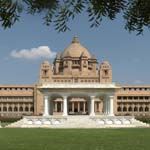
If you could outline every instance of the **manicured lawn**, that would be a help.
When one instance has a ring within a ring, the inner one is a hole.
[[[128,129],[12,129],[2,128],[4,129],[0,129],[0,150],[150,150],[150,128]]]

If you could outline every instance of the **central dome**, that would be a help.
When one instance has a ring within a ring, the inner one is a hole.
[[[81,45],[78,38],[76,37],[74,37],[70,45],[62,52],[61,57],[64,57],[62,58],[70,56],[71,57],[81,57],[82,55],[88,57],[86,58],[91,58],[91,55],[87,49]]]

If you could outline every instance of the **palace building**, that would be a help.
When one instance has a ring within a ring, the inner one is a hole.
[[[78,38],[74,37],[70,45],[57,55],[52,64],[47,61],[43,62],[40,67],[40,75],[38,83],[31,85],[0,85],[0,117],[10,117],[33,116],[60,116],[64,117],[71,116],[146,116],[150,115],[150,86],[136,85],[130,85],[126,86],[117,84],[112,82],[112,69],[111,65],[108,61],[104,61],[99,63],[96,58],[88,49],[81,45]]]

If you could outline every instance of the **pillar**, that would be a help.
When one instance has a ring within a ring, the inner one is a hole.
[[[54,101],[55,107],[55,112],[57,112],[57,101]]]
[[[78,102],[78,112],[80,112],[80,102]]]
[[[63,116],[67,116],[68,115],[67,108],[67,96],[63,96]]]
[[[93,96],[91,96],[91,104],[90,111],[91,109],[90,114],[90,116],[95,116],[94,105],[95,97]]]
[[[61,113],[63,110],[63,102],[61,100]]]
[[[114,116],[114,107],[112,106],[114,106],[113,102],[114,100],[114,96],[109,96],[109,106],[110,106],[109,110],[109,114],[110,116]]]
[[[49,101],[48,103],[49,99],[48,101],[48,96],[44,96],[44,112],[43,116],[49,116],[49,103],[48,105]]]
[[[110,99],[111,98],[107,97],[107,115],[110,115]]]
[[[108,115],[108,102],[107,95],[104,100],[104,107],[103,105],[104,109],[104,115]]]
[[[85,102],[83,102],[83,111],[85,114]]]
[[[104,107],[104,113],[105,115],[109,115],[109,117],[111,113],[111,109],[112,105],[110,101],[111,97],[110,99],[111,96],[105,96]],[[112,103],[113,103],[113,102],[112,101]]]
[[[74,102],[72,102],[72,112],[74,112]]]

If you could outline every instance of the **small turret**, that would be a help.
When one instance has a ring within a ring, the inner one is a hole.
[[[101,63],[100,66],[99,71],[99,75],[100,83],[111,83],[112,81],[112,70],[111,66],[108,61],[105,61]]]
[[[40,72],[40,82],[51,82],[52,80],[52,67],[49,63],[48,61],[44,61],[41,65]]]

